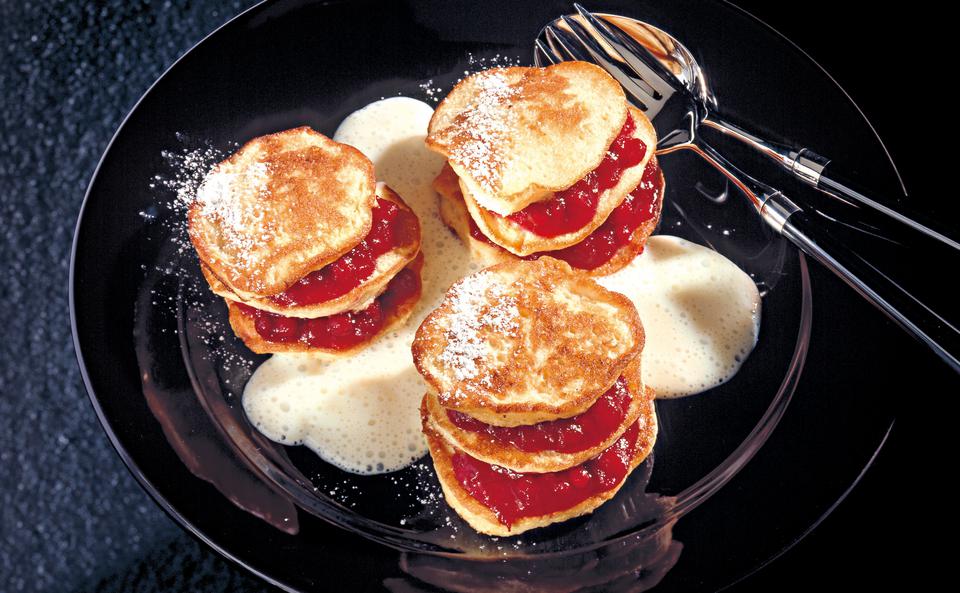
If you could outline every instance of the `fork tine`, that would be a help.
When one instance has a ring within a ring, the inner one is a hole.
[[[564,24],[571,29],[570,34],[590,53],[592,60],[603,68],[617,80],[643,111],[658,111],[658,103],[663,99],[663,95],[645,81],[637,77],[635,73],[625,64],[612,60],[607,52],[596,40],[582,24],[573,19],[562,15],[561,19]]]
[[[590,56],[582,52],[575,49],[576,44],[564,42],[563,38],[567,35],[551,25],[547,25],[543,30],[549,46],[553,51],[556,56],[561,57],[562,60],[591,61]]]
[[[546,64],[555,64],[561,60],[556,59],[547,46],[538,38],[535,41],[535,46],[534,59],[536,67],[542,67]]]
[[[683,84],[645,47],[615,25],[603,21],[579,4],[575,2],[574,7],[590,29],[608,43],[619,57],[632,69],[637,77],[643,80],[664,97],[668,97],[676,91],[684,88]]]
[[[611,46],[608,50],[597,41],[598,36],[606,41],[590,23],[580,21],[574,18],[562,16],[560,17],[593,57],[595,61],[608,71],[612,68],[616,68],[629,77],[646,92],[649,101],[663,101],[663,94],[641,76],[630,65],[622,55]],[[613,50],[613,56],[610,55],[610,50]]]

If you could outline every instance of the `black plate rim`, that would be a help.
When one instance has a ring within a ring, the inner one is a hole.
[[[828,518],[839,505],[843,503],[863,478],[871,467],[890,436],[896,422],[892,420],[886,429],[877,447],[870,456],[866,464],[849,485],[841,494],[834,503],[830,505],[818,519],[807,528],[798,534],[791,542],[749,571],[727,585],[724,590],[735,586],[769,565],[789,551],[798,543],[818,527],[824,520]]]
[[[255,568],[214,541],[176,510],[144,475],[118,439],[111,423],[104,413],[90,379],[80,342],[77,320],[76,297],[76,266],[80,233],[97,178],[108,155],[133,115],[156,86],[163,82],[175,67],[209,39],[248,14],[270,4],[272,0],[259,0],[257,3],[243,10],[209,32],[173,61],[140,96],[123,118],[101,155],[88,183],[77,216],[70,253],[68,280],[68,299],[72,341],[81,377],[89,400],[108,439],[130,473],[141,487],[161,509],[188,533],[227,559],[274,586],[291,593],[300,593],[298,590]],[[747,16],[751,21],[763,27],[803,56],[808,62],[813,64],[844,96],[855,109],[881,147],[895,175],[904,195],[908,194],[907,188],[886,144],[870,120],[846,89],[811,55],[779,31],[747,10],[736,5],[730,0],[719,0],[719,4]],[[824,521],[847,497],[860,482],[883,448],[896,422],[895,417],[885,429],[883,436],[860,471],[834,503],[825,510],[815,522],[796,536],[780,550],[723,588],[727,589],[751,576],[786,553]]]

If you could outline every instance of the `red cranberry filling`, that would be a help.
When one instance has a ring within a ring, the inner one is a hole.
[[[617,185],[624,171],[641,163],[646,152],[646,145],[640,140],[631,136],[637,126],[629,112],[624,126],[609,148],[599,166],[567,189],[557,192],[550,199],[532,204],[506,218],[537,235],[549,238],[576,231],[590,222],[596,214],[600,197],[603,192]]]
[[[575,268],[586,270],[593,270],[607,263],[619,249],[628,244],[634,231],[643,223],[656,217],[662,204],[662,187],[660,183],[660,170],[655,161],[651,160],[645,168],[642,181],[611,214],[601,226],[579,243],[559,250],[532,254],[523,258],[532,260],[547,255],[565,261]],[[497,247],[479,228],[470,216],[469,221],[470,235],[475,239]]]
[[[419,297],[421,289],[421,279],[418,265],[410,265],[399,272],[389,283],[385,291],[380,295],[365,309],[312,319],[289,317],[253,308],[240,302],[236,304],[244,314],[254,319],[256,331],[265,341],[277,343],[291,343],[302,342],[313,347],[337,350],[346,350],[369,340],[381,331],[386,321],[404,305]],[[423,261],[419,255],[415,262]]]
[[[271,301],[278,306],[285,307],[309,305],[328,301],[348,293],[372,275],[379,257],[397,247],[411,242],[416,232],[417,222],[414,215],[391,201],[379,198],[372,212],[373,218],[371,228],[365,238],[345,255],[324,267],[308,274],[284,292],[271,297]]]
[[[512,427],[504,427],[487,424],[454,410],[447,410],[448,418],[459,428],[472,432],[481,433],[502,445],[509,445],[525,452],[535,453],[549,450],[564,453],[573,453],[585,450],[600,444],[612,435],[622,422],[631,402],[631,397],[624,378],[620,377],[615,384],[586,411],[571,418],[543,422],[532,425]]]
[[[559,472],[545,473],[519,473],[480,461],[461,451],[456,452],[451,459],[456,480],[470,495],[492,511],[503,525],[510,526],[523,517],[534,517],[567,510],[593,496],[610,490],[619,484],[627,475],[635,452],[639,429],[637,423],[633,423],[617,441],[597,457],[577,466]]]
[[[634,231],[642,224],[657,216],[662,202],[661,198],[660,171],[656,165],[648,165],[645,169],[641,182],[611,214],[601,226],[579,243],[560,250],[548,252],[551,256],[565,261],[575,268],[586,270],[593,270],[608,262],[620,248],[630,243]]]

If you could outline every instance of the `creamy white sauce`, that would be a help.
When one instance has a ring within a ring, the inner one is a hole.
[[[430,186],[444,160],[424,147],[424,136],[433,110],[429,105],[410,98],[398,97],[378,101],[350,115],[339,127],[333,139],[356,147],[374,162],[378,179],[385,182],[407,202],[420,218],[424,258],[422,298],[406,324],[352,357],[320,362],[307,355],[276,354],[258,368],[244,390],[243,405],[250,420],[268,438],[286,444],[302,444],[312,449],[323,459],[347,471],[364,474],[395,471],[426,454],[426,445],[420,429],[419,403],[427,388],[413,366],[410,349],[415,331],[428,312],[437,307],[448,287],[480,267],[438,217],[437,197]]]
[[[363,474],[397,471],[427,453],[426,444],[420,430],[419,405],[426,386],[413,367],[410,349],[415,331],[428,312],[437,307],[451,284],[480,268],[460,242],[441,221],[431,184],[444,160],[423,146],[432,107],[411,98],[399,97],[378,101],[350,115],[339,127],[333,139],[357,147],[374,162],[378,179],[392,187],[418,215],[422,227],[423,296],[406,324],[352,357],[324,362],[307,355],[276,354],[257,369],[245,388],[242,404],[250,420],[268,438],[286,444],[304,444],[327,461],[347,471]],[[642,365],[644,381],[656,389],[661,398],[692,394],[712,387],[732,377],[757,340],[760,295],[749,277],[719,254],[676,237],[651,237],[644,254],[623,270],[599,282],[632,298],[637,306],[647,333]]]
[[[598,279],[599,283],[630,298],[637,308],[647,336],[641,364],[644,383],[654,388],[658,397],[667,398],[699,393],[726,381],[735,374],[756,343],[759,331],[760,295],[756,285],[749,276],[729,260],[711,249],[671,236],[653,236],[648,240],[643,253],[624,269],[610,276]]]

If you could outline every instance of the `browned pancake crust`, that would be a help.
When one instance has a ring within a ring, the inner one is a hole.
[[[433,186],[439,197],[439,211],[441,219],[464,243],[470,250],[472,257],[488,265],[509,261],[516,261],[521,259],[495,244],[477,240],[470,234],[469,213],[465,205],[456,174],[448,165],[444,165],[440,173],[434,181]],[[623,246],[604,264],[591,270],[574,269],[591,276],[606,276],[622,269],[643,251],[646,242],[656,229],[659,223],[665,186],[665,179],[661,171],[659,178],[659,196],[657,200],[655,216],[635,229],[628,244]]]
[[[200,259],[215,276],[234,293],[246,298],[269,296],[282,292],[308,273],[334,261],[362,240],[370,228],[375,200],[375,177],[372,163],[355,148],[336,142],[309,128],[302,127],[253,139],[216,167],[206,179],[188,213],[188,231]]]
[[[626,120],[627,104],[622,88],[610,75],[595,65],[584,62],[564,62],[545,68],[519,67],[491,69],[469,76],[459,83],[438,106],[430,122],[426,143],[429,148],[444,155],[483,206],[502,214],[509,214],[570,185],[598,166]]]
[[[432,428],[455,447],[482,461],[524,473],[543,473],[560,471],[583,463],[597,456],[615,442],[629,426],[638,421],[642,430],[651,420],[642,415],[651,410],[649,404],[654,394],[652,389],[644,386],[640,380],[639,359],[624,373],[632,398],[631,403],[621,423],[607,439],[593,447],[576,453],[563,453],[547,450],[533,453],[520,450],[508,444],[502,444],[484,435],[459,428],[449,418],[446,410],[441,406],[434,395],[429,393],[424,396],[422,406],[426,408]]]
[[[312,353],[331,359],[349,357],[364,349],[386,333],[403,324],[408,318],[420,299],[421,294],[419,291],[415,296],[388,317],[381,330],[367,341],[347,350],[339,350],[313,347],[303,342],[289,343],[270,342],[262,338],[256,330],[254,319],[242,313],[235,303],[229,299],[224,299],[229,309],[229,318],[231,326],[236,334],[251,351],[259,354],[282,353]],[[407,267],[420,274],[423,264],[423,254],[419,254]]]
[[[594,496],[567,510],[542,516],[521,518],[509,528],[500,523],[493,511],[474,498],[460,485],[455,476],[452,465],[452,457],[457,450],[433,428],[428,421],[428,413],[422,404],[421,416],[430,454],[445,498],[450,507],[478,532],[494,536],[507,536],[516,535],[532,529],[571,519],[591,512],[605,502],[613,498],[625,482],[626,478],[611,490]],[[634,457],[631,463],[630,473],[652,452],[658,430],[654,403],[650,399],[643,417],[653,420],[639,430]]]
[[[377,184],[377,195],[394,203],[402,210],[410,213],[414,228],[408,229],[403,233],[410,238],[407,242],[380,256],[377,260],[377,268],[370,277],[346,294],[324,302],[310,305],[283,307],[276,305],[268,298],[255,298],[245,299],[234,293],[212,273],[206,265],[201,264],[201,269],[213,292],[228,299],[242,302],[255,308],[283,315],[304,318],[323,317],[362,308],[371,300],[384,291],[389,281],[419,253],[421,240],[421,231],[418,218],[401,197],[384,184]]]
[[[451,288],[438,308],[430,313],[418,329],[412,347],[414,363],[443,406],[461,411],[489,424],[513,426],[578,415],[594,403],[639,356],[644,344],[643,328],[634,305],[627,297],[603,288],[584,275],[573,272],[568,264],[545,256],[534,262],[520,261],[502,263],[462,279]]]
[[[656,134],[651,122],[638,110],[630,106],[630,111],[636,126],[632,136],[643,141],[647,149],[641,162],[624,170],[616,185],[600,193],[595,214],[585,225],[573,231],[552,237],[544,237],[532,232],[507,217],[500,216],[481,206],[477,199],[476,193],[471,191],[468,184],[463,178],[458,179],[467,209],[480,230],[495,243],[517,255],[524,256],[539,252],[561,249],[578,243],[599,227],[611,213],[641,181],[647,164],[654,156],[654,148],[656,144]],[[546,198],[553,198],[552,193]]]

